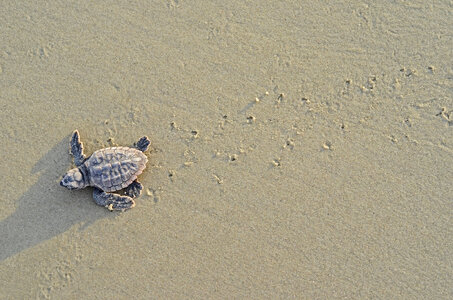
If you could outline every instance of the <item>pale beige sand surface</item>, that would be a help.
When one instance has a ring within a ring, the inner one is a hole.
[[[453,298],[453,186],[453,9],[451,1],[161,1],[3,1],[0,11],[0,169],[1,184],[0,213],[0,299],[428,299]],[[79,129],[87,153],[109,145],[129,145],[145,134],[152,140],[148,169],[139,177],[146,189],[133,210],[114,214],[92,202],[91,190],[69,191],[57,185],[62,174],[72,166],[68,142],[72,130]]]

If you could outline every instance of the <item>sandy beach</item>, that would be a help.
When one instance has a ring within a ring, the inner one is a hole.
[[[139,3],[132,1],[61,1],[5,2],[0,10],[0,149],[1,206],[0,213],[0,299],[453,299],[453,9],[451,1],[206,1],[164,0]],[[75,166],[69,152],[69,139],[75,128],[79,130],[87,155],[108,146],[130,146],[145,134],[151,139],[147,168],[139,178],[145,189],[133,209],[115,213],[94,204],[91,188],[70,191],[58,185],[64,172]]]

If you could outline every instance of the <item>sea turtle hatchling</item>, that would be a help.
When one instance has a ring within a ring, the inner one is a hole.
[[[75,130],[70,141],[71,153],[74,157],[74,161],[76,168],[70,170],[63,176],[60,185],[70,189],[80,189],[90,186],[94,187],[93,198],[98,205],[103,206],[111,210],[125,210],[134,207],[135,203],[133,199],[139,196],[143,187],[137,180],[137,176],[141,174],[145,168],[148,160],[144,153],[149,148],[150,140],[145,135],[136,143],[134,148],[128,147],[111,147],[102,149],[95,151],[88,159],[83,153],[83,146],[80,140],[79,131]],[[124,195],[111,193],[125,188]]]

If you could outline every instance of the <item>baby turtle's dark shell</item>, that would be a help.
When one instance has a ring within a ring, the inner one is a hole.
[[[90,185],[94,186],[106,192],[116,191],[124,188],[128,186],[142,173],[146,166],[147,158],[142,152],[134,148],[124,147],[113,147],[109,148],[106,148],[95,151],[84,163],[87,169],[90,181]]]

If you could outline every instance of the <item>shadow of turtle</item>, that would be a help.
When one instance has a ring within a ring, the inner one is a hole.
[[[0,222],[0,261],[64,232],[76,224],[82,224],[82,229],[98,219],[110,216],[115,217],[110,212],[94,203],[91,188],[70,191],[59,185],[62,175],[70,168],[69,161],[73,158],[68,154],[69,144],[69,135],[55,146],[36,163],[32,170],[32,174],[39,174],[39,180],[18,199],[18,208],[9,216]]]

